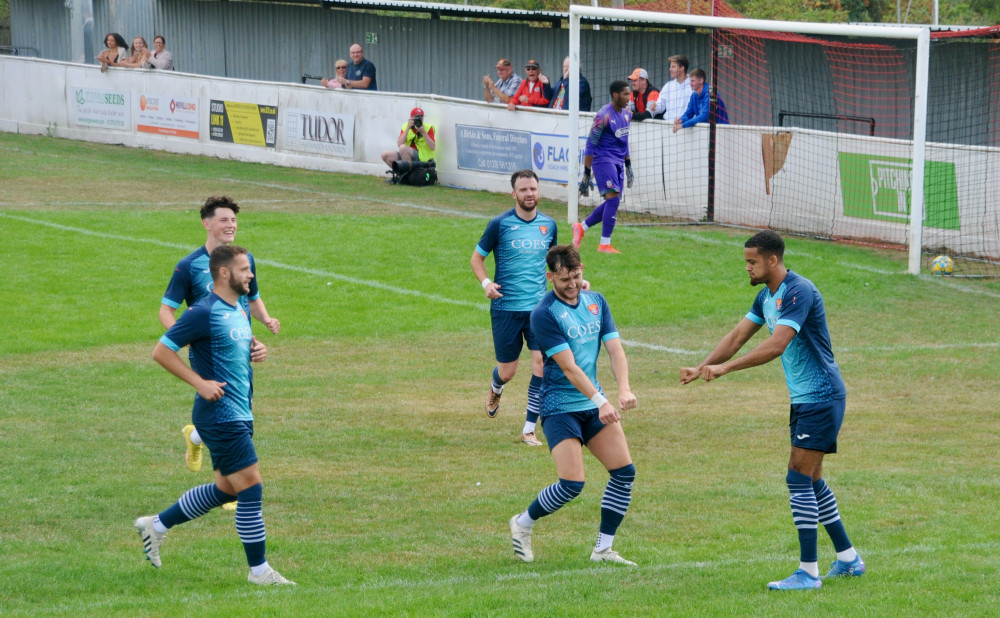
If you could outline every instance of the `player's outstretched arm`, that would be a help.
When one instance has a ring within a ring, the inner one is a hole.
[[[763,365],[780,356],[797,332],[787,325],[777,325],[771,335],[745,355],[719,365],[707,365],[702,367],[701,377],[707,381],[720,377],[730,372]]]
[[[280,324],[279,320],[270,316],[262,299],[263,298],[259,298],[249,303],[251,315],[268,328],[273,334],[277,334],[280,330]]]
[[[553,360],[557,363],[570,382],[583,394],[593,401],[600,393],[583,370],[576,364],[575,359],[571,350],[567,349],[552,356]],[[600,421],[606,425],[620,421],[620,415],[617,409],[606,399],[601,396],[596,398],[603,401],[598,407]]]
[[[631,390],[629,380],[629,372],[627,359],[619,337],[605,342],[605,346],[611,359],[611,364],[612,372],[618,386],[619,394],[619,408],[623,411],[634,409],[637,405],[637,398]]]
[[[153,352],[153,359],[171,373],[194,388],[202,398],[208,401],[216,401],[224,395],[223,387],[226,383],[204,379],[188,366],[178,354],[161,342],[157,342]]]
[[[682,384],[687,384],[703,375],[704,368],[710,366],[716,366],[731,359],[762,326],[744,317],[731,331],[724,336],[704,360],[697,367],[683,367],[680,371],[680,380]]]

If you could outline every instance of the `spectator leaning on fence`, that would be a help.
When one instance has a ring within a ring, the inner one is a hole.
[[[335,79],[343,86],[348,89],[372,90],[373,91],[377,90],[376,69],[375,65],[370,61],[365,58],[363,49],[360,44],[356,43],[350,47],[350,54],[352,61],[348,66],[345,77],[338,75]]]
[[[659,97],[659,91],[650,86],[648,72],[644,69],[640,68],[636,68],[628,78],[630,82],[632,92],[629,107],[633,114],[633,119],[637,121],[641,121],[652,117],[651,107]]]
[[[341,89],[345,87],[340,79],[346,79],[346,73],[348,69],[348,62],[343,59],[338,59],[335,63],[335,77],[329,78],[322,78],[320,83],[324,86],[331,89]]]
[[[663,85],[657,100],[650,105],[655,118],[662,118],[671,122],[683,114],[688,104],[692,91],[688,74],[689,62],[684,55],[674,55],[669,58],[669,70],[671,79]]]
[[[552,91],[553,93],[550,107],[554,109],[569,109],[569,82],[570,58],[566,57],[563,64],[562,78],[556,84]],[[579,86],[580,100],[579,107],[580,111],[590,111],[592,104],[592,97],[589,83],[581,72],[579,78]]]
[[[541,74],[539,62],[530,59],[525,66],[527,77],[521,84],[515,94],[508,103],[508,109],[512,111],[518,106],[535,107],[548,107],[549,101],[552,95],[551,87],[547,84],[547,79],[543,80]]]
[[[499,78],[494,82],[489,75],[483,76],[484,98],[486,103],[497,102],[507,104],[510,100],[512,96],[516,93],[522,82],[522,78],[514,72],[511,61],[507,59],[500,59],[495,67]]]
[[[147,64],[148,68],[163,70],[174,70],[172,55],[173,54],[165,49],[165,38],[161,35],[154,36],[154,50],[147,60]]]
[[[710,88],[705,84],[706,78],[705,72],[700,68],[692,71],[690,75],[691,86],[693,91],[687,109],[681,117],[675,119],[673,130],[675,134],[680,128],[687,128],[703,122],[709,122],[711,99]],[[716,124],[730,124],[725,104],[721,97],[716,97],[716,111],[715,120]]]

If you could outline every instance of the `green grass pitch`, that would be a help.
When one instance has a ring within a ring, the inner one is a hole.
[[[798,554],[783,478],[788,456],[787,395],[778,363],[680,387],[678,367],[696,363],[749,308],[754,293],[743,270],[741,246],[749,231],[714,227],[618,228],[614,237],[620,256],[600,255],[589,237],[584,247],[585,277],[607,296],[624,341],[639,407],[623,419],[638,473],[632,505],[614,545],[639,568],[619,569],[589,564],[606,474],[589,454],[584,495],[535,527],[535,564],[515,561],[506,522],[556,477],[547,449],[520,446],[529,361],[508,388],[499,418],[489,421],[481,408],[493,364],[487,303],[467,264],[488,219],[512,206],[510,196],[437,188],[388,187],[381,180],[0,133],[0,450],[0,615],[466,615],[611,616],[996,615],[1000,569],[998,439],[1000,282],[906,276],[904,254],[789,237],[786,264],[816,282],[825,297],[835,352],[848,386],[848,411],[837,455],[828,458],[825,473],[868,574],[806,593],[769,593],[764,585],[795,570]],[[269,562],[300,585],[293,589],[258,589],[245,582],[247,568],[230,513],[218,510],[169,532],[158,571],[145,562],[132,519],[163,509],[211,474],[186,471],[180,428],[189,419],[193,391],[152,362],[159,302],[175,262],[204,241],[197,208],[212,194],[229,194],[243,206],[237,240],[256,255],[263,299],[283,326],[277,337],[254,324],[271,355],[256,371],[256,444],[262,460]],[[828,538],[820,531],[821,569],[834,558]],[[563,222],[566,207],[546,202],[541,209]],[[611,395],[615,392],[605,356],[600,378]]]

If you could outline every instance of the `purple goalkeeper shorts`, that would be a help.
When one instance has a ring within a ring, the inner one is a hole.
[[[624,165],[607,162],[596,163],[596,162],[592,164],[592,171],[598,191],[603,196],[609,192],[622,193],[622,188],[624,185]]]

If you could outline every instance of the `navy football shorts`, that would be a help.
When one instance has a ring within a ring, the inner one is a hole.
[[[538,345],[530,329],[530,311],[515,311],[491,310],[491,320],[496,360],[501,363],[509,363],[519,359],[523,345],[527,344],[528,350],[539,350]]]
[[[821,451],[825,453],[837,453],[837,439],[844,417],[846,405],[846,399],[839,399],[824,402],[791,404],[789,421],[791,445],[800,448]]]
[[[579,412],[570,412],[554,414],[540,417],[541,423],[550,451],[563,440],[570,439],[578,439],[584,446],[604,428],[605,424],[599,421],[599,410],[595,408],[590,410]]]
[[[210,452],[213,468],[219,470],[224,477],[251,466],[257,462],[258,458],[252,441],[253,431],[253,421],[236,421],[207,425],[196,425],[199,435]]]

